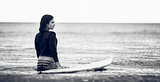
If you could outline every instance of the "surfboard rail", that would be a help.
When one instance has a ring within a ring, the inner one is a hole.
[[[43,74],[47,74],[50,73],[48,74],[62,73],[71,73],[83,71],[90,71],[91,70],[103,68],[109,65],[109,63],[110,65],[113,59],[113,56],[109,57],[101,61],[96,62],[89,64],[82,65],[75,67],[71,68],[59,69],[54,69],[38,72]]]

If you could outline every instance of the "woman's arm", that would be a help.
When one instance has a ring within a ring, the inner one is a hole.
[[[40,48],[37,40],[38,36],[38,33],[35,38],[35,46],[37,57],[38,58],[39,58],[40,50]]]
[[[50,51],[53,58],[58,69],[62,69],[63,67],[60,65],[59,60],[57,54],[58,56],[57,49],[57,45],[56,38],[56,34],[53,32],[51,32],[51,37],[50,35],[49,41]]]
[[[51,56],[52,56],[55,62],[59,62],[58,58],[57,54],[58,56],[57,52],[57,48],[56,39],[56,34],[53,32],[51,32],[51,34],[49,38],[49,44]]]

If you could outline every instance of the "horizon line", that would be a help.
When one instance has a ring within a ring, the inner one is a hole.
[[[109,24],[160,24],[160,23],[152,22],[57,22],[57,24],[95,24],[93,23],[98,24],[106,24],[104,23]],[[14,23],[17,24],[15,23],[22,24],[37,24],[40,22],[0,22],[0,24],[5,24],[10,23],[10,24]]]

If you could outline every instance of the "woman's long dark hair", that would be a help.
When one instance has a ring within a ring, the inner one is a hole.
[[[40,32],[44,32],[46,28],[46,24],[49,24],[50,20],[52,20],[54,17],[51,15],[45,14],[47,15],[45,15],[41,18],[39,30]]]

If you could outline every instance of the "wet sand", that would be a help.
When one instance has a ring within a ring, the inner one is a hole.
[[[35,71],[36,67],[37,59],[35,54],[34,43],[34,37],[37,32],[38,24],[12,24],[0,24],[0,82],[32,82],[37,81],[41,82],[45,81],[66,82],[82,82],[80,81],[88,82],[86,81],[93,82],[125,82],[123,81],[132,82],[159,82],[160,80],[160,35],[160,24],[57,24],[55,30],[57,34],[58,41],[58,47],[59,59],[62,65],[71,67],[89,63],[98,61],[106,58],[106,57],[111,55],[114,56],[113,62],[105,68],[108,70],[100,71],[87,71],[74,73],[62,74],[39,74]],[[32,30],[29,29],[32,28]]]
[[[1,72],[0,78],[0,82],[159,82],[160,80],[160,76],[154,75],[125,75],[127,74],[123,75],[124,74],[120,75],[98,75],[96,74],[97,72],[91,75],[86,72],[85,73],[71,74],[58,74],[52,75],[54,74],[34,74],[30,75],[22,74],[5,74],[7,73],[3,74]]]

